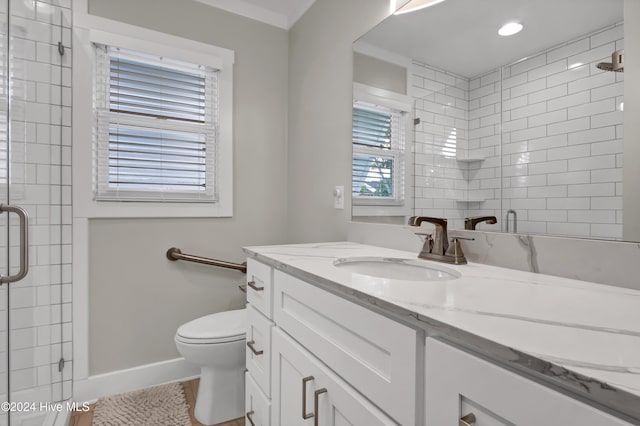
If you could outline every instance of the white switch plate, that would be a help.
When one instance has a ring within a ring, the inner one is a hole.
[[[334,205],[335,209],[344,209],[344,186],[335,186],[333,193],[334,197]]]

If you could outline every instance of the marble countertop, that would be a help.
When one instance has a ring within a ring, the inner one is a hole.
[[[473,263],[458,266],[419,260],[416,253],[346,242],[249,247],[244,250],[249,256],[305,280],[325,285],[391,311],[396,315],[412,317],[426,324],[445,338],[498,361],[553,383],[571,392],[640,421],[640,291]],[[334,266],[335,260],[350,257],[382,257],[410,259],[458,271],[462,276],[455,280],[423,282],[394,280],[355,274]]]

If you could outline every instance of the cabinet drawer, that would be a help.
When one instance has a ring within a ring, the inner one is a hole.
[[[273,323],[261,314],[250,304],[247,308],[248,323],[247,336],[246,359],[246,365],[249,372],[253,378],[268,398],[270,397],[271,379],[271,330]]]
[[[261,312],[268,318],[272,318],[272,292],[273,288],[272,283],[272,268],[253,259],[247,259],[247,301],[253,306]]]
[[[427,338],[425,350],[425,426],[438,426],[458,423],[458,419],[471,413],[475,415],[477,425],[504,426],[576,425],[587,426],[632,426],[630,424],[561,393],[437,340]]]
[[[248,426],[267,426],[270,424],[271,410],[271,404],[261,391],[249,373],[246,374],[245,395],[245,425]]]
[[[415,424],[416,414],[416,393],[417,331],[282,272],[275,270],[274,275],[274,320],[277,326],[283,329],[303,346],[374,403],[401,424],[410,425]]]

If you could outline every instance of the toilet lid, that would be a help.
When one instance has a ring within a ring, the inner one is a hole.
[[[189,343],[219,343],[240,340],[246,338],[247,320],[246,309],[230,311],[222,312],[201,317],[184,324],[177,329],[176,338]]]

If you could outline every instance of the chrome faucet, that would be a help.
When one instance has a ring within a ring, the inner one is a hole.
[[[488,224],[496,224],[497,220],[496,216],[476,216],[470,217],[465,218],[465,230],[475,230],[478,223],[485,222]]]
[[[428,235],[425,241],[422,249],[418,256],[423,259],[456,264],[466,264],[467,262],[462,250],[458,237],[452,239],[452,245],[449,245],[447,233],[447,219],[421,216],[414,216],[409,219],[408,225],[413,226],[420,227],[423,222],[427,222],[435,225],[435,236]]]

